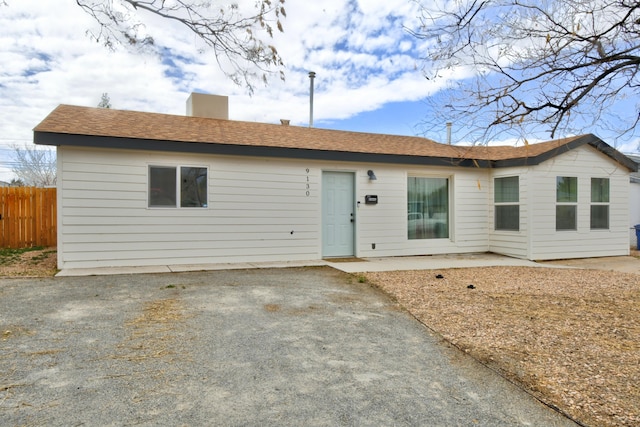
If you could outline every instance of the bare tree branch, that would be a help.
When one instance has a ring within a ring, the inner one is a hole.
[[[14,145],[14,160],[16,164],[11,170],[24,185],[42,187],[56,185],[56,155],[55,151],[46,149],[39,149],[34,146],[28,146],[26,145],[22,148]]]
[[[110,49],[115,49],[119,46],[125,46],[130,49],[152,50],[161,48],[154,37],[149,33],[143,19],[152,15],[177,23],[193,33],[212,50],[220,68],[234,83],[245,86],[252,93],[256,80],[268,81],[269,76],[276,74],[284,80],[284,65],[282,59],[274,46],[265,42],[262,38],[271,38],[273,34],[273,24],[279,31],[283,31],[282,20],[286,15],[284,0],[257,0],[253,14],[244,17],[235,2],[220,6],[211,1],[199,0],[175,0],[170,2],[165,0],[76,0],[76,3],[98,23],[99,31],[87,31],[88,35],[97,42],[101,43]]]
[[[108,94],[109,93],[103,93],[101,97],[101,99],[97,106],[98,108],[102,108],[109,109],[113,106],[111,106],[110,98]]]
[[[636,111],[623,119],[610,109],[621,100],[637,99],[640,78],[640,2],[633,0],[465,0],[443,3],[439,10],[424,0],[414,0],[422,7],[421,27],[408,31],[428,44],[429,48],[423,60],[423,70],[428,78],[442,78],[464,69],[473,71],[473,77],[457,83],[452,78],[447,90],[432,100],[435,113],[424,124],[436,126],[447,121],[458,120],[472,124],[483,140],[499,133],[522,134],[533,129],[545,129],[553,138],[560,132],[579,132],[585,123],[601,120],[603,126],[620,135],[637,133],[639,103],[635,102]]]

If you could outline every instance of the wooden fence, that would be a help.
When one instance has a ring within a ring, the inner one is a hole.
[[[37,246],[49,247],[57,245],[57,223],[56,188],[18,187],[0,187],[0,248],[23,248]]]

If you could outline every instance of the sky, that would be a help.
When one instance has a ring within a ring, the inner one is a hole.
[[[96,107],[103,93],[108,93],[112,108],[185,115],[187,97],[192,91],[229,96],[229,119],[275,123],[288,118],[292,125],[309,126],[309,71],[315,71],[313,119],[315,127],[367,132],[412,135],[421,134],[420,122],[430,113],[425,99],[438,93],[445,81],[425,79],[420,70],[421,41],[409,35],[403,28],[416,28],[419,14],[415,2],[407,0],[326,0],[313,2],[289,0],[285,4],[284,33],[275,33],[272,41],[285,63],[286,80],[272,79],[269,85],[257,84],[252,95],[243,87],[235,85],[221,72],[211,51],[207,51],[192,33],[166,20],[145,18],[145,30],[163,47],[162,54],[127,50],[124,46],[112,51],[91,40],[86,31],[97,30],[96,22],[72,0],[5,0],[0,12],[0,181],[8,181],[14,176],[11,172],[13,146],[32,144],[33,128],[60,103]],[[623,152],[632,153],[638,150],[637,139],[613,144],[603,135],[598,135]],[[446,142],[446,126],[443,122],[441,129],[432,129],[424,136],[442,142]],[[253,4],[253,0],[239,0],[240,5]],[[494,143],[514,143],[507,140]]]

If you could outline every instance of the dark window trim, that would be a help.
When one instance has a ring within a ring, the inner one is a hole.
[[[204,165],[182,164],[174,165],[176,164],[147,163],[147,209],[209,209],[209,167]],[[182,193],[181,176],[182,168],[197,168],[206,170],[206,191],[207,203],[203,206],[182,206]],[[176,177],[175,199],[176,199],[175,205],[151,205],[150,189],[150,180],[151,168],[161,168],[174,169]]]
[[[520,179],[520,175],[507,175],[505,176],[501,176],[493,177],[494,205],[494,231],[519,232],[520,230]],[[495,190],[496,186],[496,180],[500,179],[513,178],[518,178],[518,198],[517,202],[495,202],[496,194]],[[497,219],[497,208],[503,206],[517,206],[518,210],[518,224],[517,228],[498,228]]]

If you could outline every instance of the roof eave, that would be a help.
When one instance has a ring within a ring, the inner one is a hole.
[[[593,134],[586,134],[559,146],[535,156],[529,156],[517,158],[498,160],[494,162],[495,167],[499,168],[521,166],[531,166],[538,165],[559,155],[568,152],[586,144],[591,146],[628,169],[632,172],[638,171],[638,164],[615,149]]]
[[[615,160],[627,168],[631,172],[637,172],[639,164],[634,161],[617,150],[595,136],[591,135],[597,141],[590,142],[590,145],[594,146],[597,150]]]
[[[496,160],[461,157],[429,156],[419,155],[374,153],[316,149],[235,144],[208,142],[177,141],[137,138],[71,134],[41,131],[34,129],[34,144],[59,146],[63,145],[107,148],[216,154],[276,157],[323,160],[387,163],[440,166],[450,166],[484,168],[500,168],[530,166],[535,166],[563,153],[570,151],[583,145],[588,144],[633,172],[638,171],[638,164],[613,148],[597,137],[591,134],[581,136],[535,156],[526,156]]]
[[[279,147],[230,144],[174,141],[83,135],[34,131],[34,143],[40,145],[67,146],[137,150],[179,152],[203,154],[233,155],[263,157],[271,157],[319,160],[405,164],[416,165],[474,167],[485,168],[492,166],[490,161],[480,160],[441,157],[358,152]]]

